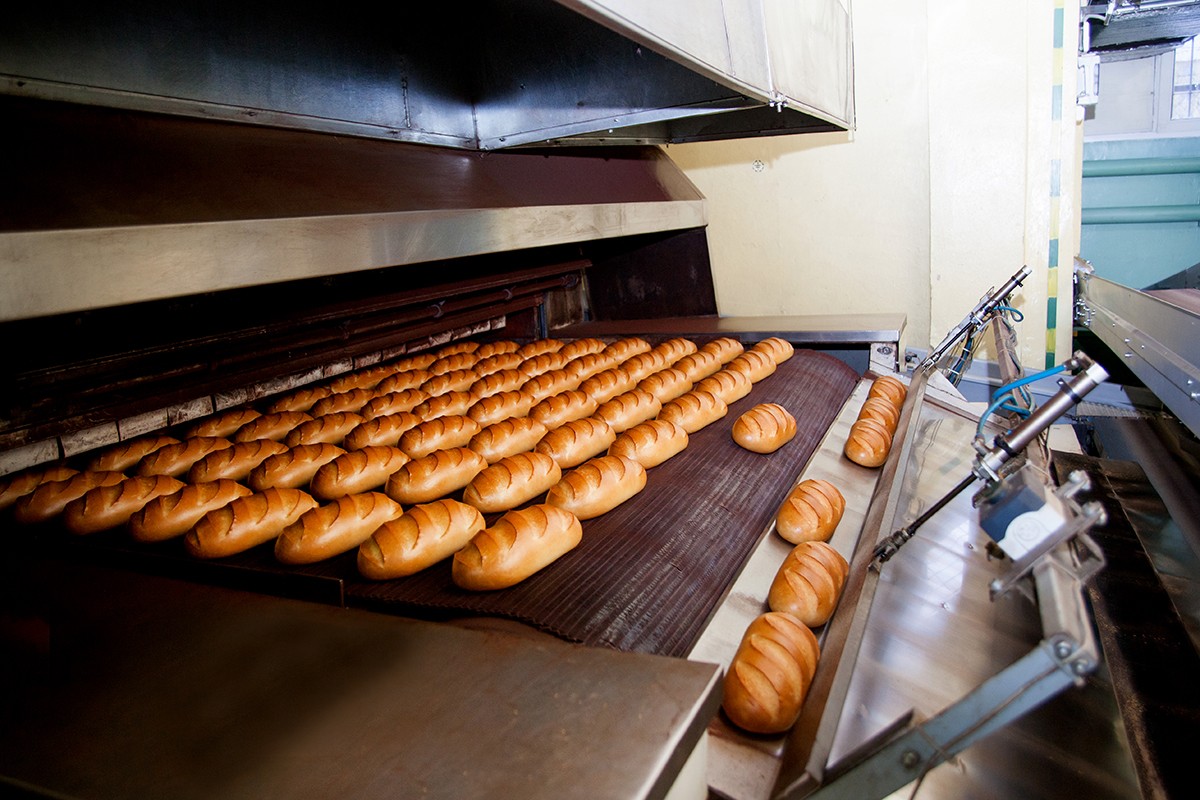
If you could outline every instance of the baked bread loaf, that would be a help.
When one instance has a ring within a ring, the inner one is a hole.
[[[125,471],[133,467],[145,456],[165,446],[179,443],[178,439],[169,436],[152,435],[121,442],[107,448],[90,461],[87,468],[94,471]]]
[[[563,370],[581,382],[594,375],[615,365],[617,360],[612,356],[602,352],[597,353],[590,353],[576,357],[563,366]]]
[[[681,371],[694,383],[715,373],[722,368],[722,363],[718,355],[714,352],[701,349],[696,352],[681,358],[674,363],[672,367]]]
[[[556,352],[562,349],[564,344],[561,340],[553,339],[538,339],[521,346],[517,352],[524,359],[528,359],[545,353]]]
[[[497,340],[497,341],[481,343],[478,349],[474,351],[481,360],[498,355],[505,354],[516,354],[520,347],[517,342],[510,340]]]
[[[818,479],[806,479],[795,485],[776,514],[776,531],[782,538],[794,544],[811,541],[829,541],[842,517],[845,507],[844,497],[836,487],[827,481]]]
[[[141,542],[163,541],[184,535],[208,512],[223,507],[238,498],[250,495],[251,490],[239,482],[227,478],[212,482],[187,484],[174,492],[153,498],[130,517],[128,527],[134,539]]]
[[[410,462],[410,457],[399,448],[387,446],[373,446],[344,453],[318,469],[311,479],[310,488],[313,495],[322,500],[331,500],[350,494],[372,491],[384,486],[388,478]]]
[[[651,351],[652,347],[646,340],[638,337],[625,337],[608,344],[603,351],[613,356],[618,364],[633,356]]]
[[[695,384],[695,389],[710,392],[729,405],[746,396],[750,393],[753,387],[745,373],[728,369],[723,369]]]
[[[560,481],[548,491],[546,503],[569,511],[581,520],[593,518],[609,511],[640,492],[646,485],[647,475],[640,463],[620,456],[603,456],[591,460],[564,475]]]
[[[517,369],[524,361],[517,353],[511,352],[494,354],[483,358],[475,364],[472,368],[481,379],[500,372],[516,372],[520,377],[521,383],[527,378]]]
[[[697,346],[690,340],[678,337],[663,341],[654,347],[651,352],[657,352],[663,355],[665,364],[672,365],[681,358],[697,351]]]
[[[858,419],[851,426],[844,449],[844,454],[853,462],[865,467],[879,467],[886,461],[891,445],[891,434],[883,424],[873,419]]]
[[[295,489],[273,489],[238,498],[223,506],[205,514],[184,537],[185,548],[191,556],[207,559],[227,557],[273,540],[288,526],[309,510],[317,506],[317,502],[308,493]]]
[[[529,378],[517,369],[502,369],[497,371],[484,375],[472,383],[467,390],[476,402],[483,398],[504,392],[514,391],[520,388]]]
[[[470,394],[464,391],[452,391],[430,397],[414,408],[412,412],[423,419],[428,421],[444,416],[460,416],[465,415],[473,400]]]
[[[362,389],[374,389],[382,380],[396,371],[385,365],[377,365],[371,367],[363,368],[342,374],[332,380],[328,384],[333,393],[342,393]]]
[[[755,344],[751,349],[763,352],[770,356],[777,365],[791,358],[794,353],[794,345],[779,337],[770,337]]]
[[[333,393],[319,400],[313,405],[308,413],[314,418],[346,412],[357,412],[377,395],[371,390],[363,388],[358,388],[347,391]],[[315,443],[313,442],[298,442],[302,443]]]
[[[432,363],[437,360],[438,356],[431,352],[423,352],[406,356],[394,362],[390,365],[396,372],[404,371],[423,370],[427,370]]]
[[[428,371],[437,376],[471,370],[479,359],[474,353],[462,352],[441,356],[428,367]]]
[[[586,417],[581,419],[570,421],[550,431],[536,444],[534,451],[552,458],[560,468],[565,469],[576,466],[593,457],[605,452],[615,439],[616,434],[606,422],[596,417]]]
[[[289,432],[302,423],[312,419],[311,414],[295,411],[289,412],[285,411],[265,414],[247,422],[234,433],[233,440],[239,442],[260,439],[284,440]]]
[[[507,512],[492,526],[477,533],[466,546],[454,554],[452,566],[452,579],[459,587],[473,591],[487,591],[507,588],[524,580],[552,563],[578,545],[582,537],[582,527],[579,520],[569,512],[549,505],[536,505]]]
[[[261,492],[271,488],[300,488],[306,486],[318,470],[346,452],[340,447],[329,444],[302,445],[269,457],[250,472],[246,484],[256,492]]]
[[[65,506],[63,512],[63,521],[69,531],[78,535],[85,535],[117,527],[129,521],[130,517],[154,498],[177,491],[184,487],[185,483],[167,476],[158,476],[128,478],[117,483],[93,488]]]
[[[907,388],[904,383],[897,378],[890,376],[881,376],[873,382],[868,394],[868,398],[877,397],[883,397],[889,400],[898,408],[902,406],[907,394]]]
[[[779,404],[768,403],[756,405],[741,415],[734,423],[732,429],[732,437],[738,445],[753,452],[764,454],[774,452],[794,438],[797,429],[795,418]]]
[[[383,379],[375,388],[376,397],[417,388],[433,377],[433,373],[422,369],[415,369],[396,372]]]
[[[616,396],[633,388],[637,382],[633,376],[618,367],[614,367],[599,372],[583,381],[579,386],[579,390],[593,398],[598,404],[602,404]]]
[[[479,349],[480,344],[473,341],[455,341],[444,345],[435,352],[436,358],[442,358],[452,355],[462,353],[473,353]]]
[[[776,371],[776,364],[773,358],[765,352],[751,348],[729,362],[726,368],[742,372],[752,383],[756,383],[768,377]]]
[[[616,396],[600,405],[593,416],[606,422],[616,433],[620,433],[656,416],[661,412],[662,404],[654,395],[643,389],[634,388]]]
[[[371,420],[383,416],[387,416],[405,412],[411,412],[429,399],[429,395],[415,387],[377,396],[364,405],[359,413],[366,420]]]
[[[470,440],[468,447],[482,455],[490,465],[506,457],[531,450],[548,431],[543,424],[530,417],[517,417],[504,420],[485,427]]]
[[[818,627],[825,624],[832,615],[842,591],[848,572],[848,562],[832,547],[822,540],[799,543],[789,554],[780,567],[768,593],[768,605],[771,610],[788,613],[809,627]]]
[[[469,416],[461,415],[442,416],[420,424],[406,432],[400,437],[399,448],[412,459],[424,457],[437,450],[465,446],[475,434],[481,430],[481,425]]]
[[[290,449],[284,444],[270,440],[256,440],[248,442],[242,442],[212,452],[192,465],[187,472],[187,481],[191,483],[209,482],[224,479],[240,480],[248,476],[252,470],[269,457],[286,451]]]
[[[275,542],[275,557],[282,563],[295,565],[319,562],[357,548],[383,524],[399,516],[402,512],[401,506],[385,495],[377,492],[367,492],[340,497],[332,502],[309,510],[281,531]]]
[[[52,464],[26,469],[0,479],[0,511],[13,506],[17,501],[33,492],[43,483],[62,481],[75,476],[80,471],[62,464]]]
[[[348,433],[358,425],[365,421],[363,417],[357,413],[345,411],[343,412],[332,412],[321,415],[299,425],[287,434],[283,442],[289,447],[293,447],[306,444],[318,444],[322,443],[341,444]]]
[[[467,415],[481,426],[487,426],[511,417],[522,417],[528,414],[534,403],[533,396],[522,391],[504,391],[479,399],[468,408]]]
[[[618,367],[632,377],[635,384],[651,374],[667,366],[665,358],[661,352],[653,351],[649,351],[636,354],[619,363]]]
[[[517,370],[528,378],[534,377],[549,372],[560,370],[571,360],[559,352],[549,352],[526,358],[518,365]]]
[[[729,406],[709,392],[692,390],[664,404],[658,418],[673,422],[681,427],[690,434],[700,430],[709,424],[725,416]]]
[[[383,524],[360,546],[357,559],[359,572],[366,578],[373,580],[388,580],[412,575],[450,557],[468,544],[475,535],[485,528],[484,516],[473,506],[451,499],[444,499],[412,507],[399,517]]]
[[[637,384],[636,388],[650,392],[659,402],[664,404],[679,397],[692,389],[694,385],[693,381],[681,370],[671,367],[660,370],[649,375]]]
[[[262,415],[257,410],[247,407],[237,407],[203,418],[189,428],[185,434],[186,438],[197,437],[210,437],[229,438],[242,426]]]
[[[431,398],[451,392],[465,392],[479,379],[479,375],[472,369],[460,369],[439,374],[435,374],[418,388],[427,393]]]
[[[609,448],[608,454],[628,458],[637,462],[647,469],[660,464],[687,448],[689,440],[687,432],[675,423],[661,419],[653,419],[642,423],[620,434]]]
[[[699,348],[699,352],[708,352],[716,356],[722,365],[727,363],[742,353],[745,348],[741,342],[730,337],[721,337],[709,341]]]
[[[725,675],[722,706],[728,719],[736,726],[750,732],[764,734],[777,734],[789,730],[797,720],[814,675],[819,657],[819,647],[815,636],[810,629],[788,614],[768,611],[754,620],[748,627]]]
[[[371,446],[397,446],[404,433],[422,423],[421,418],[410,412],[398,412],[393,414],[378,416],[362,422],[347,433],[340,445],[347,450],[356,450]]]
[[[268,406],[267,415],[285,412],[306,412],[319,400],[331,394],[332,390],[327,386],[305,386],[297,389],[277,399]]]
[[[166,475],[177,478],[186,474],[193,465],[209,454],[218,450],[232,447],[234,443],[227,439],[216,437],[193,437],[174,444],[164,446],[148,454],[139,461],[135,471],[138,476]]]
[[[579,390],[568,390],[549,397],[533,406],[528,414],[551,430],[571,421],[590,416],[597,410],[598,404],[594,398]]]
[[[560,466],[548,455],[537,452],[525,452],[504,458],[478,473],[463,491],[463,501],[486,513],[506,511],[525,503],[544,493],[562,478]]]
[[[430,502],[463,488],[480,472],[488,466],[484,457],[469,448],[460,447],[438,451],[407,463],[387,480],[385,492],[396,501],[406,505]]]
[[[878,396],[865,400],[858,415],[858,419],[874,419],[882,424],[893,437],[898,426],[899,416],[899,408],[886,398]]]
[[[69,503],[81,497],[93,488],[117,484],[125,480],[126,476],[123,472],[85,470],[62,480],[44,482],[31,492],[19,498],[13,506],[15,520],[23,524],[44,522],[60,514]]]
[[[559,350],[569,361],[584,355],[595,354],[603,352],[607,346],[605,342],[597,338],[591,337],[586,337],[573,340],[564,344]]]
[[[581,383],[580,379],[562,369],[556,369],[530,377],[519,389],[533,398],[535,404],[550,397],[563,392],[576,389]]]

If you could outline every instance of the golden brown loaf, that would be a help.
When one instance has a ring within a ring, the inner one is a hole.
[[[467,411],[467,416],[474,420],[481,426],[487,426],[511,417],[522,417],[528,414],[534,403],[533,396],[521,391],[504,391],[481,398],[471,405]]]
[[[593,518],[609,511],[637,494],[645,487],[647,478],[646,471],[638,462],[619,456],[603,456],[589,461],[566,474],[547,494],[547,503],[568,510],[581,520]]]
[[[692,390],[664,404],[658,418],[674,422],[682,427],[690,434],[725,416],[728,410],[728,405],[707,391]]]
[[[524,452],[502,459],[478,473],[464,489],[463,501],[486,513],[506,511],[525,503],[544,493],[562,478],[561,468],[550,456],[536,452]]]
[[[883,397],[891,401],[895,406],[900,407],[903,403],[907,394],[907,388],[904,383],[897,378],[890,376],[881,376],[874,381],[868,393],[868,398],[875,397]]]
[[[143,542],[162,541],[181,536],[191,529],[208,512],[224,506],[236,499],[253,493],[246,486],[234,480],[223,479],[213,482],[188,484],[174,492],[153,498],[129,519],[129,529],[134,539]]]
[[[481,377],[469,386],[467,391],[477,401],[483,398],[503,392],[514,391],[527,381],[527,376],[515,369],[502,369]]]
[[[433,377],[433,373],[426,370],[408,370],[394,373],[383,379],[375,388],[375,395],[380,396],[395,393],[410,389],[415,389]]]
[[[616,434],[606,422],[596,417],[587,417],[568,422],[548,432],[535,446],[535,452],[545,454],[554,460],[560,468],[565,469],[576,466],[593,457],[605,452],[614,441]]]
[[[562,392],[575,389],[579,386],[581,380],[561,369],[555,369],[532,377],[520,386],[520,390],[532,396],[535,403]]]
[[[481,430],[481,425],[469,416],[460,415],[440,417],[421,423],[403,434],[400,439],[399,446],[409,457],[414,459],[423,457],[437,450],[465,446],[475,434]]]
[[[358,547],[383,524],[399,516],[402,512],[401,506],[385,495],[377,492],[366,492],[338,498],[332,502],[309,510],[281,531],[275,543],[275,556],[281,562],[287,564],[307,564],[325,560]]]
[[[562,341],[555,339],[538,339],[530,342],[520,347],[517,352],[524,359],[529,359],[536,356],[547,353],[556,352],[562,349],[564,345]]]
[[[776,363],[770,355],[762,351],[750,349],[735,358],[728,363],[727,368],[741,372],[747,376],[752,383],[756,383],[768,377],[776,371]]]
[[[699,381],[694,388],[712,393],[729,405],[746,396],[750,393],[753,387],[745,373],[728,369],[722,369],[710,376]]]
[[[661,352],[649,351],[636,354],[621,362],[618,366],[627,373],[632,376],[635,383],[642,380],[647,376],[667,366],[665,357]]]
[[[637,384],[636,388],[648,391],[664,404],[684,394],[693,388],[693,381],[682,371],[672,367],[660,370],[649,375]]]
[[[617,361],[612,355],[602,353],[590,353],[576,357],[563,366],[563,370],[577,379],[581,382],[598,373],[615,365]]]
[[[468,447],[482,455],[490,465],[506,457],[530,450],[536,445],[547,432],[546,426],[534,419],[529,417],[518,417],[504,420],[485,427],[469,441]]]
[[[459,587],[474,591],[490,591],[509,587],[522,581],[549,565],[578,545],[582,537],[582,525],[573,514],[553,506],[537,505],[507,512],[492,526],[477,533],[464,548],[454,554],[452,566],[452,578]]]
[[[797,429],[795,418],[779,404],[769,403],[756,405],[741,415],[734,423],[732,429],[732,436],[735,442],[742,447],[753,452],[767,454],[775,451],[794,438]]]
[[[307,485],[318,470],[346,452],[340,447],[329,444],[299,446],[269,457],[251,471],[246,483],[254,490],[260,492],[270,488],[300,488]]]
[[[770,356],[777,365],[791,358],[794,353],[794,345],[779,337],[769,337],[754,345],[752,349],[763,352]]]
[[[418,388],[427,393],[430,397],[434,397],[453,392],[465,392],[479,379],[479,375],[472,369],[460,369],[440,374],[436,374]]]
[[[479,359],[474,353],[460,352],[442,356],[427,368],[435,376],[444,375],[456,372],[471,370]]]
[[[122,442],[107,448],[88,463],[88,469],[96,471],[124,471],[131,468],[147,455],[167,445],[178,444],[179,440],[168,436],[151,435]]]
[[[652,347],[647,341],[638,337],[626,337],[608,344],[603,351],[615,357],[617,364],[633,356],[651,351]]]
[[[374,389],[382,380],[396,371],[387,366],[374,366],[367,368],[360,369],[340,375],[329,382],[329,388],[335,393],[342,393],[360,389]]]
[[[262,492],[240,497],[221,507],[205,514],[184,537],[185,546],[190,555],[200,558],[221,558],[245,551],[275,539],[281,531],[309,510],[317,506],[317,502],[305,492],[294,489],[269,489]]]
[[[480,344],[472,341],[455,341],[447,344],[438,349],[435,353],[436,358],[434,360],[456,354],[463,353],[473,353],[479,349]]]
[[[357,413],[371,400],[375,397],[376,393],[368,389],[359,388],[349,391],[332,394],[316,402],[308,412],[311,417],[315,418],[347,412]],[[299,442],[303,443],[314,443],[312,442]]]
[[[753,733],[774,734],[785,732],[793,726],[800,713],[819,660],[819,647],[815,636],[810,629],[788,614],[777,612],[768,612],[754,619],[745,632],[724,679],[722,707],[732,724]]]
[[[667,365],[673,364],[681,358],[697,351],[697,346],[690,340],[683,338],[673,338],[664,341],[655,346],[651,352],[657,352],[662,354]]]
[[[369,401],[358,413],[366,420],[370,420],[380,417],[406,412],[411,412],[430,398],[426,393],[415,387],[378,396]]]
[[[389,477],[410,462],[410,457],[399,448],[387,446],[373,446],[347,452],[321,467],[313,475],[310,486],[312,494],[322,500],[330,500],[350,494],[370,491],[383,487]]]
[[[497,341],[481,343],[478,349],[474,351],[481,360],[498,355],[507,354],[516,354],[520,347],[517,342],[510,340],[497,340]]]
[[[458,416],[465,415],[473,400],[469,393],[462,391],[451,391],[440,395],[430,397],[411,410],[413,413],[428,421],[444,416]]]
[[[653,419],[642,423],[620,434],[609,448],[609,455],[622,456],[638,462],[647,469],[660,464],[687,448],[689,440],[687,432],[681,427],[670,421],[661,419]]]
[[[730,337],[721,337],[707,342],[699,348],[699,352],[706,352],[714,354],[718,359],[721,364],[725,364],[742,353],[745,349],[741,342]]]
[[[43,522],[61,513],[67,504],[81,497],[87,492],[95,487],[114,485],[126,479],[126,475],[122,472],[85,470],[62,480],[42,482],[34,491],[21,497],[14,505],[14,518],[19,522],[25,524]]]
[[[290,431],[302,423],[312,419],[311,414],[295,411],[289,411],[264,414],[246,423],[233,434],[233,441],[251,441],[257,439],[270,439],[282,442]]]
[[[776,530],[781,537],[794,544],[810,541],[828,541],[842,518],[845,507],[844,497],[834,485],[822,479],[806,479],[795,485],[776,514]]]
[[[220,437],[192,437],[172,445],[167,445],[152,452],[139,461],[135,471],[139,476],[165,475],[176,477],[182,476],[197,462],[211,453],[221,449],[232,447],[233,442]]]
[[[837,605],[848,573],[848,565],[845,558],[826,542],[810,541],[797,544],[780,567],[768,592],[768,605],[771,610],[789,613],[808,627],[819,627],[828,621]]]
[[[306,386],[295,390],[275,400],[267,409],[267,414],[272,414],[284,412],[306,412],[319,400],[331,394],[332,390],[326,386]]]
[[[402,435],[423,422],[421,418],[410,412],[398,412],[393,414],[378,416],[362,422],[346,434],[340,445],[347,450],[355,450],[377,445],[397,446]]]
[[[597,410],[598,404],[594,398],[579,390],[567,390],[542,400],[530,409],[529,415],[543,424],[551,430],[568,422],[590,416]]]
[[[262,415],[257,410],[247,407],[237,407],[203,418],[189,428],[186,434],[187,437],[207,436],[225,438],[232,436],[239,428]]]
[[[427,370],[432,363],[437,360],[438,356],[431,352],[424,352],[407,356],[394,362],[390,366],[397,372],[404,371],[423,370]]]
[[[270,440],[257,440],[237,443],[232,446],[214,451],[198,461],[188,469],[187,479],[191,484],[225,479],[240,480],[248,476],[252,470],[269,457],[286,451],[290,449],[284,444]]]
[[[588,337],[578,339],[565,343],[558,351],[568,359],[568,361],[579,357],[585,355],[600,353],[605,350],[607,345],[602,340],[592,337]]]
[[[682,357],[671,366],[681,371],[694,383],[715,373],[721,369],[722,363],[717,355],[711,351],[699,350],[695,353]]]
[[[858,415],[858,419],[873,419],[884,425],[893,437],[899,422],[899,407],[892,404],[890,400],[877,396],[866,400],[863,404]]]
[[[886,461],[891,445],[891,435],[886,427],[875,419],[859,419],[851,425],[844,449],[845,455],[853,462],[866,467],[879,467]]]
[[[62,464],[53,464],[26,469],[0,479],[0,511],[9,508],[22,498],[32,493],[43,483],[62,481],[72,477],[80,471]]]
[[[654,395],[643,389],[634,388],[616,396],[600,405],[593,416],[608,423],[615,433],[620,433],[656,416],[661,412],[662,404]]]
[[[185,483],[167,476],[158,476],[129,478],[118,483],[95,487],[65,506],[63,512],[64,525],[74,534],[84,535],[117,527],[126,523],[132,515],[156,497],[175,492],[184,487]]]
[[[512,352],[494,354],[483,358],[474,365],[472,369],[482,378],[501,372],[515,372],[521,376],[520,381],[525,380],[525,376],[517,369],[524,361],[517,353]]]
[[[374,580],[387,580],[412,575],[450,557],[468,544],[475,535],[485,528],[485,519],[475,507],[454,500],[444,499],[430,503],[414,506],[398,518],[385,523],[360,546],[357,561],[359,571],[364,577]]]
[[[590,396],[599,404],[603,404],[617,395],[633,388],[637,382],[634,376],[615,366],[597,373],[583,381],[579,386],[579,390]]]
[[[385,490],[388,495],[398,502],[406,505],[429,502],[463,488],[480,472],[488,466],[486,460],[473,450],[461,447],[437,451],[422,458],[416,459],[406,464],[388,479]]]
[[[516,369],[528,378],[538,376],[548,372],[561,370],[570,359],[559,352],[550,352],[523,359]]]

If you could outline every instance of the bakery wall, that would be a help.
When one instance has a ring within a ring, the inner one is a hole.
[[[1060,0],[1031,0],[1003,6],[923,0],[903,5],[876,0],[855,0],[853,7],[857,125],[852,132],[669,146],[667,152],[709,200],[709,239],[719,312],[724,315],[814,314],[902,311],[908,314],[907,346],[922,349],[938,341],[990,289],[1028,263],[1034,273],[1019,296],[1021,357],[1027,366],[1040,367],[1048,356],[1061,361],[1070,351],[1070,268],[1078,244],[1078,136],[1073,69],[1078,9]]]

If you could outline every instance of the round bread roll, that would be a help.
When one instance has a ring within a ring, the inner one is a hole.
[[[661,412],[662,404],[655,396],[646,390],[635,388],[616,396],[599,406],[593,417],[606,421],[615,433],[620,433],[656,416]]]
[[[658,418],[667,420],[677,424],[690,434],[700,430],[715,421],[725,416],[728,410],[727,405],[709,392],[692,390],[664,404]]]
[[[581,520],[590,519],[606,513],[640,492],[645,487],[647,478],[646,471],[638,462],[619,456],[604,456],[590,460],[568,473],[547,492],[547,503],[569,511]]]
[[[594,398],[579,390],[568,390],[542,400],[530,409],[529,416],[539,421],[551,430],[571,421],[591,416],[599,407]]]
[[[454,554],[452,565],[452,579],[459,587],[472,591],[490,591],[510,587],[526,579],[555,561],[578,545],[582,538],[582,525],[574,515],[560,508],[546,505],[536,505],[507,512],[492,526],[477,533],[466,546]]]
[[[737,444],[750,451],[763,454],[774,452],[794,438],[797,429],[794,417],[779,404],[769,403],[754,406],[735,421],[732,428],[732,437]]]
[[[699,352],[708,352],[716,355],[719,361],[722,365],[727,363],[742,353],[745,348],[741,342],[730,337],[723,337],[711,340],[699,348]]]
[[[383,524],[360,546],[357,559],[358,571],[369,580],[389,580],[415,574],[449,557],[466,546],[474,536],[485,528],[484,516],[475,507],[455,500],[445,499],[412,507],[399,517]]]
[[[281,563],[295,565],[319,562],[357,548],[383,524],[401,515],[402,507],[386,495],[376,492],[366,492],[340,497],[330,503],[309,510],[281,531],[275,542],[275,556]]]
[[[753,387],[745,373],[728,369],[723,369],[695,384],[695,389],[712,393],[728,405],[733,403],[749,394]]]
[[[184,535],[208,512],[227,505],[234,500],[252,494],[251,490],[239,482],[227,478],[211,482],[187,484],[175,492],[153,498],[142,508],[130,517],[128,527],[134,539],[140,542],[154,542],[167,540]]]
[[[777,365],[791,358],[794,353],[794,345],[779,337],[769,337],[754,345],[752,349],[763,352],[770,356]]]
[[[363,388],[358,388],[347,391],[333,393],[319,400],[313,405],[308,413],[314,418],[347,412],[357,412],[377,395],[371,390]],[[297,442],[302,444],[316,442]]]
[[[140,476],[165,475],[178,478],[186,474],[194,464],[213,452],[234,446],[232,441],[218,437],[194,437],[154,450],[139,461],[135,471]],[[257,419],[248,424],[254,425]]]
[[[522,360],[516,369],[529,379],[549,372],[561,370],[570,359],[560,352],[544,353]]]
[[[247,407],[238,407],[229,409],[219,413],[203,418],[188,429],[185,437],[211,437],[228,438],[244,425],[262,415],[257,410]]]
[[[701,350],[681,358],[673,364],[672,368],[682,371],[694,383],[715,373],[722,368],[722,362],[716,352]]]
[[[794,544],[811,541],[829,541],[844,514],[845,500],[840,491],[828,481],[817,479],[806,479],[797,484],[791,491],[776,514],[776,531],[784,539]]]
[[[580,379],[561,369],[555,369],[529,378],[526,382],[521,385],[520,390],[533,398],[535,404],[560,393],[576,389],[581,383]]]
[[[873,419],[884,425],[893,437],[898,426],[899,416],[899,408],[889,400],[883,397],[875,397],[866,399],[859,413],[858,419]]]
[[[326,386],[306,386],[297,389],[277,399],[268,406],[267,411],[268,415],[286,412],[307,412],[319,400],[332,394],[332,390]],[[250,422],[252,418],[245,421]]]
[[[318,469],[313,475],[310,486],[312,494],[322,500],[332,500],[346,495],[372,491],[384,486],[390,477],[410,462],[410,458],[402,449],[388,446],[372,446],[344,453]]]
[[[522,417],[528,414],[534,403],[534,398],[525,392],[514,390],[500,392],[481,398],[470,406],[467,411],[467,415],[481,426],[487,426],[512,417]]]
[[[22,498],[32,493],[43,483],[62,481],[79,474],[78,470],[63,464],[52,464],[25,469],[0,480],[0,511],[12,506]]]
[[[616,434],[606,422],[596,417],[587,417],[570,421],[548,432],[535,446],[534,451],[544,454],[553,459],[561,469],[566,469],[576,466],[593,457],[605,452],[615,440]]]
[[[777,572],[768,594],[768,605],[771,610],[788,613],[810,628],[824,625],[833,614],[848,574],[848,562],[832,547],[821,540],[799,543],[789,554]]]
[[[463,501],[486,513],[506,511],[523,504],[544,493],[561,479],[562,473],[558,464],[548,455],[536,452],[525,452],[504,458],[478,473],[463,491]]]
[[[129,478],[115,484],[95,487],[66,505],[63,511],[64,524],[71,533],[85,535],[117,527],[126,523],[132,515],[156,497],[174,492],[184,487],[183,482],[167,476],[157,476]]]
[[[250,441],[258,439],[284,440],[289,432],[302,423],[313,419],[310,414],[297,411],[286,411],[265,414],[249,421],[238,429],[233,436],[233,440],[237,442]]]
[[[729,362],[726,368],[741,372],[747,376],[752,383],[756,383],[768,377],[776,371],[776,364],[773,358],[767,353],[753,348],[744,352]]]
[[[814,675],[819,657],[819,647],[815,636],[810,629],[788,614],[768,611],[754,620],[748,627],[725,675],[722,706],[729,720],[738,727],[753,733],[776,734],[789,730],[797,720]]]
[[[331,444],[300,445],[277,455],[270,456],[250,472],[246,484],[256,492],[261,492],[271,488],[285,488],[296,489],[307,485],[319,469],[345,453],[343,449]]]
[[[406,505],[430,502],[463,488],[480,472],[488,466],[483,456],[467,448],[460,447],[438,451],[407,463],[387,480],[385,491],[392,499]]]
[[[609,455],[625,457],[637,462],[647,469],[659,465],[686,448],[689,441],[687,432],[683,428],[667,420],[653,419],[642,423],[620,434],[609,448]]]
[[[882,376],[874,380],[868,394],[868,398],[883,397],[889,400],[898,408],[902,406],[907,394],[907,388],[904,383],[897,378],[890,376]]]
[[[466,415],[440,416],[422,423],[402,434],[398,447],[411,458],[421,458],[438,450],[465,446],[475,434],[479,433],[482,427],[477,421]]]
[[[289,448],[301,445],[327,443],[340,445],[347,434],[365,420],[360,414],[349,411],[325,413],[299,425],[286,435],[284,442]]]
[[[430,399],[426,393],[415,387],[373,397],[358,413],[367,421],[384,416],[388,416],[405,412],[412,412],[423,403]]]
[[[485,427],[470,440],[468,447],[482,455],[489,464],[493,464],[506,457],[531,450],[548,431],[543,424],[529,417],[519,417],[504,420]]]
[[[305,492],[294,489],[269,489],[263,492],[251,494],[234,500],[226,505],[205,514],[183,538],[187,552],[194,557],[208,559],[225,557],[242,552],[275,539],[281,531],[309,510],[317,506],[317,502]]]
[[[43,482],[33,491],[19,498],[14,505],[13,510],[16,521],[25,524],[44,522],[60,514],[69,503],[81,497],[93,488],[114,485],[127,479],[123,472],[85,470],[62,480]]]
[[[264,439],[237,443],[230,447],[219,449],[210,453],[192,465],[187,471],[187,481],[191,483],[200,483],[225,479],[240,480],[248,476],[252,470],[269,457],[289,450],[285,444],[271,440]]]
[[[93,459],[92,459],[87,468],[94,471],[125,471],[133,467],[143,458],[151,453],[168,445],[178,444],[179,440],[172,437],[159,435],[150,435],[122,442],[107,448]]]
[[[852,424],[843,453],[853,462],[865,467],[879,467],[886,461],[891,445],[891,435],[886,427],[875,419],[860,419]]]
[[[579,386],[579,390],[593,398],[597,404],[602,404],[616,396],[633,388],[637,382],[633,376],[618,367],[614,367],[597,373],[583,381]]]
[[[397,446],[403,434],[422,423],[421,418],[410,412],[398,412],[393,414],[375,417],[361,422],[346,434],[340,445],[347,450],[356,450],[372,446]]]
[[[414,408],[412,412],[423,419],[428,421],[444,416],[461,416],[465,415],[473,400],[470,394],[464,391],[450,391],[443,394],[430,397]]]
[[[416,389],[433,377],[433,373],[422,369],[416,369],[396,372],[383,379],[375,388],[375,393],[377,397],[389,394],[397,393],[412,389]]]

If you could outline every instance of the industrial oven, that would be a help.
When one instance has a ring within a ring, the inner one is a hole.
[[[5,724],[0,732],[0,777],[9,790],[58,796],[241,795],[655,797],[883,796],[906,785],[919,796],[1136,796],[1141,786],[1175,787],[1177,761],[1124,731],[1162,729],[1130,717],[1141,695],[1110,673],[1091,621],[1104,554],[1088,533],[1123,513],[1090,497],[1089,484],[1118,474],[1079,453],[1054,458],[1041,435],[1000,456],[992,440],[1032,415],[1028,406],[989,419],[955,387],[952,350],[911,372],[904,368],[904,309],[890,314],[736,319],[718,317],[705,238],[705,199],[654,144],[849,128],[854,123],[848,4],[725,3],[661,15],[632,2],[480,2],[464,20],[431,10],[386,12],[376,19],[289,9],[143,9],[63,17],[31,7],[0,32],[0,103],[10,175],[0,234],[0,324],[9,343],[0,416],[0,470],[6,477],[53,462],[85,464],[97,451],[155,433],[177,433],[228,408],[265,408],[281,396],[466,343],[641,339],[646,342],[786,339],[797,351],[674,458],[649,470],[645,491],[585,525],[581,547],[527,581],[500,592],[458,592],[444,566],[392,582],[363,579],[351,553],[307,566],[280,565],[268,546],[208,562],[189,557],[177,540],[146,547],[115,529],[88,537],[4,519]],[[775,513],[795,483],[813,477],[839,485],[847,505],[831,543],[851,565],[839,609],[818,632],[822,656],[799,721],[783,735],[740,732],[720,711],[722,677],[791,545],[774,532]],[[870,469],[847,460],[842,449],[875,377],[899,374],[909,388],[886,464]],[[1026,562],[1002,552],[1012,504],[975,490],[1019,474],[1016,502],[1052,509],[1054,538]],[[785,405],[799,420],[796,438],[768,457],[743,450],[729,436],[736,417],[759,402]],[[994,335],[998,353],[1009,352],[1000,300],[1021,289],[1018,274],[951,334]],[[1041,404],[1061,414],[1092,387]]]

